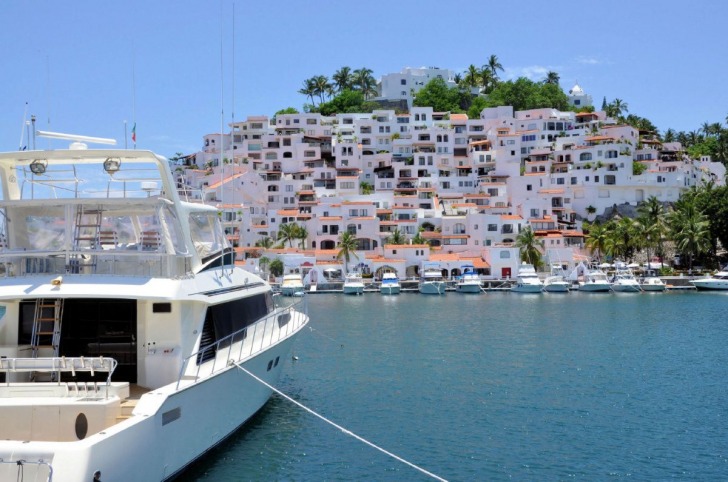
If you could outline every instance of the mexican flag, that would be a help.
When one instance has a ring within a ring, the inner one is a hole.
[[[131,138],[134,143],[136,143],[136,123],[134,123],[134,124],[131,131]]]

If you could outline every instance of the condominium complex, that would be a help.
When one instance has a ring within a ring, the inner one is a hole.
[[[678,143],[661,143],[654,134],[616,123],[603,112],[562,112],[548,108],[514,112],[511,107],[486,108],[476,120],[461,114],[435,112],[429,107],[412,107],[407,115],[388,110],[328,117],[310,113],[250,117],[230,125],[230,132],[205,135],[203,149],[176,167],[180,189],[192,199],[218,206],[239,257],[252,270],[259,269],[252,254],[284,258],[287,270],[301,269],[312,278],[342,267],[336,258],[339,235],[346,230],[355,237],[359,248],[351,263],[373,274],[387,266],[402,277],[415,275],[424,262],[437,262],[450,273],[458,273],[461,266],[473,264],[484,278],[507,278],[516,273],[519,262],[515,238],[529,225],[543,242],[547,260],[572,266],[587,256],[580,222],[616,205],[637,205],[651,196],[674,203],[684,190],[707,181],[723,184],[726,167],[709,159],[690,160]],[[267,238],[277,241],[282,225],[294,222],[305,228],[306,239],[290,240],[283,246],[261,249]],[[572,100],[592,103],[577,84],[571,92]],[[390,243],[396,230],[405,241]]]

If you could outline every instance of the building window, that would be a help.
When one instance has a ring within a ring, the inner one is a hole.
[[[497,232],[498,228],[497,229],[497,224],[488,224],[488,231]]]

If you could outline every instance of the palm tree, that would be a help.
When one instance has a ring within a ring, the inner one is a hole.
[[[693,258],[710,250],[710,224],[708,218],[698,210],[694,198],[678,204],[678,208],[671,213],[669,222],[673,238],[679,251],[688,255],[689,263],[689,269],[692,270]]]
[[[348,231],[344,231],[339,235],[338,245],[339,251],[337,254],[336,259],[338,260],[345,259],[344,268],[344,273],[346,274],[350,260],[350,257],[353,256],[358,259],[356,252],[358,245],[356,237]]]
[[[305,249],[308,236],[308,231],[306,227],[301,225],[297,225],[296,234],[296,239],[300,240],[299,246],[303,249]]]
[[[271,248],[274,244],[274,242],[270,237],[266,236],[255,242],[255,246],[257,247],[261,247],[266,249]]]
[[[584,226],[584,230],[587,231],[586,246],[593,255],[595,250],[597,254],[597,259],[601,261],[602,257],[602,253],[606,251],[608,235],[608,225],[598,223],[588,224],[588,223]]]
[[[648,198],[644,203],[638,206],[637,210],[642,220],[643,237],[650,237],[647,241],[648,245],[648,263],[650,259],[649,252],[649,247],[656,247],[659,257],[663,259],[663,236],[665,232],[665,212],[662,204],[657,197],[653,195]]]
[[[543,265],[541,252],[539,248],[543,249],[544,245],[543,241],[538,239],[531,227],[527,227],[517,236],[515,245],[520,248],[520,260],[532,265],[537,270]]]
[[[461,84],[462,80],[463,79],[461,74],[457,73],[453,78],[454,83],[459,86]]]
[[[304,81],[304,87],[298,90],[299,93],[304,95],[311,99],[311,103],[315,106],[314,96],[316,92],[316,86],[315,88],[314,78],[309,78]]]
[[[272,275],[278,277],[282,275],[284,271],[284,265],[283,261],[279,258],[277,258],[269,263],[269,268]]]
[[[480,72],[476,66],[471,64],[466,71],[463,80],[465,84],[469,87],[476,87],[480,85]]]
[[[554,71],[549,71],[546,76],[546,77],[543,82],[546,84],[550,84],[559,85],[560,79],[560,77],[558,73]]]
[[[497,83],[497,78],[487,66],[484,66],[479,72],[480,87],[483,93],[487,94],[491,92]]]
[[[491,54],[488,60],[487,66],[491,73],[493,77],[497,82],[498,79],[498,70],[504,72],[504,69],[502,65],[499,61],[497,55]]]
[[[402,233],[399,229],[395,229],[390,236],[386,239],[387,243],[392,244],[398,245],[405,244],[406,240],[405,236]]]
[[[345,66],[337,70],[332,77],[333,83],[339,93],[345,90],[350,90],[352,87],[352,78],[351,67]]]
[[[429,244],[429,241],[428,241],[423,237],[421,233],[424,232],[424,228],[420,227],[418,230],[417,234],[411,240],[412,244],[421,244],[419,245],[425,244]]]
[[[314,90],[315,95],[319,95],[320,103],[324,103],[324,96],[331,92],[331,85],[327,76],[322,75],[318,75],[313,78]]]
[[[665,132],[663,136],[663,142],[674,142],[676,139],[676,134],[673,128],[668,128]]]
[[[373,70],[366,68],[362,68],[354,71],[352,75],[352,82],[353,86],[362,92],[367,100],[371,95],[376,93],[376,81],[373,76]]]
[[[293,223],[287,223],[281,224],[279,229],[278,236],[279,245],[283,246],[287,242],[289,243],[289,247],[292,247],[294,240],[298,239],[299,227],[294,221]]]
[[[262,256],[258,261],[259,266],[262,272],[262,276],[265,280],[266,278],[266,273],[265,268],[271,261],[268,257],[264,256]]]

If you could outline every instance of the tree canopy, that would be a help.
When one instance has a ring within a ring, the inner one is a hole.
[[[499,82],[493,89],[487,97],[486,107],[509,106],[513,106],[514,111],[541,108],[553,108],[561,110],[569,110],[569,102],[568,98],[558,84],[535,82],[524,77],[520,77],[514,81]]]

